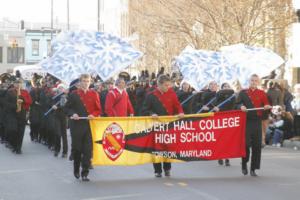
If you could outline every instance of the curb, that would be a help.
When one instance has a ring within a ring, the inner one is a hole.
[[[287,148],[291,148],[295,150],[300,150],[300,141],[285,140],[284,139],[283,144],[282,146]]]

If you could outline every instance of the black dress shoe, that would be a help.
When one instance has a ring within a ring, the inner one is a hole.
[[[253,177],[257,177],[259,175],[256,174],[255,170],[250,170],[250,175]]]
[[[86,176],[82,176],[82,181],[87,182],[91,180]]]
[[[221,165],[223,165],[223,160],[218,160],[218,164]]]
[[[226,167],[230,166],[230,163],[228,159],[226,159],[225,162],[225,166],[228,166]]]
[[[19,150],[14,151],[17,153],[15,154],[22,154],[22,152],[23,151]]]
[[[155,177],[160,178],[162,177],[162,174],[160,173],[155,173]]]
[[[80,178],[79,169],[77,171],[75,168],[74,172],[74,176],[77,180],[78,179]]]
[[[74,176],[77,180],[78,179],[80,178],[80,174],[78,172],[74,172]]]
[[[242,173],[243,175],[247,175],[248,173],[247,164],[242,164]]]
[[[69,157],[69,161],[73,161],[74,160],[72,152]]]
[[[247,167],[246,169],[242,169],[242,173],[243,175],[247,175],[248,173]]]

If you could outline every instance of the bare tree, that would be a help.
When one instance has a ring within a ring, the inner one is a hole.
[[[277,51],[280,55],[284,56],[285,52],[285,35],[287,28],[295,19],[293,10],[291,0],[150,0],[130,0],[130,13],[132,17],[130,20],[131,28],[138,32],[141,37],[141,41],[145,46],[147,55],[151,55],[152,59],[163,60],[164,65],[167,65],[173,57],[179,53],[185,46],[189,45],[199,49],[207,49],[216,50],[223,46],[238,43],[244,43],[250,45],[258,45],[267,47]],[[162,51],[162,55],[157,51]],[[150,64],[155,65],[155,63]]]

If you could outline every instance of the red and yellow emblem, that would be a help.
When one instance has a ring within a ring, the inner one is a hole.
[[[125,134],[120,126],[116,123],[112,123],[105,129],[102,140],[103,148],[105,153],[110,160],[115,161],[122,153],[124,149],[125,145]]]

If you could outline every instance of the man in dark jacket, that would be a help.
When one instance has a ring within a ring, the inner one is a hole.
[[[73,121],[72,126],[73,131],[72,136],[72,148],[74,160],[74,176],[78,179],[80,176],[80,163],[82,167],[81,176],[83,181],[89,181],[88,176],[90,164],[92,148],[92,139],[91,132],[89,124],[87,120],[80,119],[80,117],[86,117],[89,119],[100,116],[102,111],[100,105],[100,101],[99,96],[97,92],[89,88],[91,83],[91,79],[90,75],[86,74],[82,74],[80,78],[80,88],[74,91],[70,94],[66,105],[66,109],[68,114]]]
[[[267,110],[272,108],[269,103],[266,93],[264,91],[257,88],[259,84],[260,79],[259,79],[258,75],[254,74],[250,76],[250,85],[249,89],[243,90],[239,93],[238,102],[239,106],[241,110],[247,112],[246,131],[246,157],[242,158],[242,173],[247,176],[248,172],[247,164],[250,157],[250,147],[252,152],[251,156],[251,160],[250,175],[253,176],[257,176],[255,170],[260,169],[261,156],[262,124],[262,117],[263,111],[261,110],[247,111],[247,109],[252,108],[262,108]]]
[[[179,114],[179,118],[184,116],[183,110],[174,91],[171,87],[171,81],[169,77],[165,75],[160,75],[157,81],[157,85],[158,87],[147,95],[145,102],[143,106],[143,112],[142,112],[145,116],[148,115],[152,116],[155,118],[158,116],[162,116]],[[154,172],[156,177],[162,177],[162,164],[160,163],[154,163]],[[165,176],[170,176],[171,164],[172,163],[165,162],[163,163],[163,167],[165,174]]]

